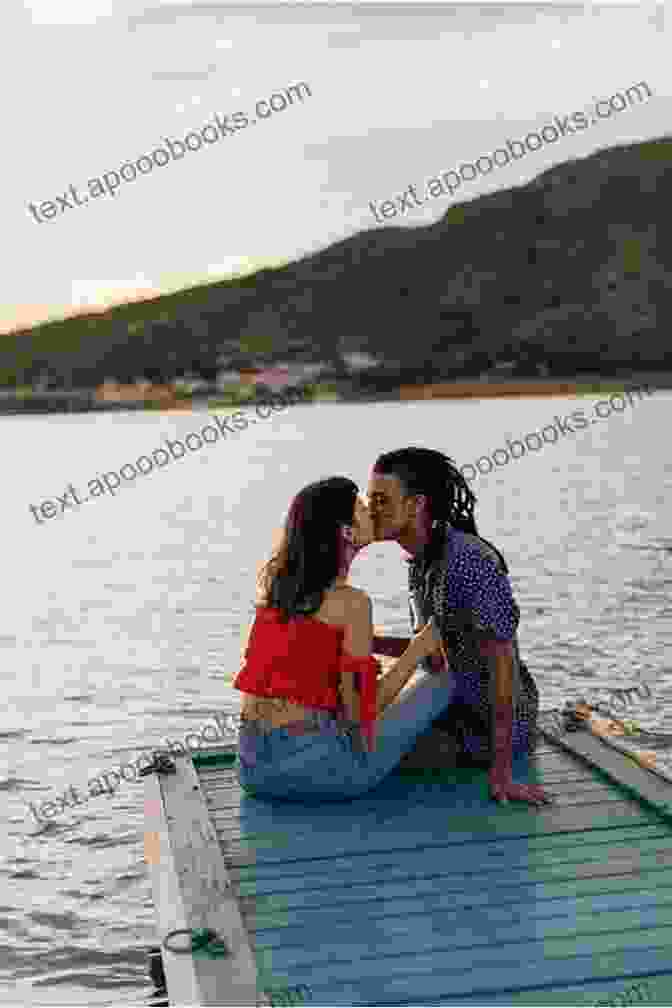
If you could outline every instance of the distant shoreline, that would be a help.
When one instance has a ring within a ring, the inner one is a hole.
[[[580,397],[620,394],[625,390],[646,386],[662,390],[672,389],[672,373],[663,372],[657,373],[648,372],[614,377],[586,375],[570,378],[498,378],[494,380],[465,379],[413,385],[400,383],[394,391],[376,394],[370,391],[353,392],[351,383],[340,394],[337,382],[330,382],[336,392],[321,396],[318,391],[312,402],[360,403],[430,401],[450,399],[470,399]],[[228,399],[223,389],[169,402],[154,401],[149,397],[123,401],[97,400],[93,390],[54,391],[20,396],[9,395],[0,390],[0,415],[41,415],[59,413],[94,413],[128,411],[132,412],[143,411],[159,413],[187,413],[202,407],[222,409],[244,409],[249,403],[233,398]]]
[[[611,378],[585,375],[572,378],[498,379],[494,381],[464,380],[453,382],[440,382],[416,386],[402,385],[399,391],[401,401],[413,401],[421,399],[469,398],[497,398],[546,397],[557,396],[568,397],[619,393],[623,390],[649,385],[653,388],[666,389],[672,388],[672,374],[645,374]]]

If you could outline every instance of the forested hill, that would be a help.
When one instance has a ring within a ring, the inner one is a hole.
[[[214,283],[90,316],[83,316],[0,337],[0,382],[29,381],[45,368],[72,386],[91,386],[110,376],[123,380],[142,375],[169,379],[192,369],[209,376],[226,357],[234,366],[264,359],[322,360],[340,368],[342,352],[361,350],[379,356],[388,369],[421,379],[477,374],[496,361],[515,360],[518,374],[534,373],[542,360],[557,374],[624,369],[655,370],[669,364],[669,322],[672,305],[672,231],[669,222],[672,187],[672,137],[610,149],[551,168],[527,184],[450,207],[441,220],[427,226],[381,227],[365,231],[291,264],[234,281]]]

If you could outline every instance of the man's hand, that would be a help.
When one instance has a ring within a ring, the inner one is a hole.
[[[489,778],[491,797],[505,805],[509,800],[526,802],[535,806],[540,806],[553,803],[553,798],[538,785],[518,784],[513,782],[510,774],[503,774],[500,767],[495,764],[489,772]]]

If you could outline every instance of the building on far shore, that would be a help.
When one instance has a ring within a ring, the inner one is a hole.
[[[157,385],[147,381],[140,381],[133,384],[121,384],[115,381],[108,379],[94,390],[94,401],[99,402],[136,402],[140,401],[157,402],[172,404],[176,402],[176,389],[174,385],[168,384]]]
[[[302,384],[318,380],[326,366],[322,363],[304,364],[289,362],[279,362],[271,365],[247,368],[241,368],[239,372],[241,385],[248,386],[264,386],[276,392]]]

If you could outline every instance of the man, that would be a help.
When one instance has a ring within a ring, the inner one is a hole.
[[[492,797],[499,801],[517,800],[540,806],[552,799],[538,786],[512,782],[512,753],[535,751],[538,689],[518,654],[517,633],[519,611],[511,592],[506,565],[498,551],[479,536],[472,514],[476,498],[450,458],[438,452],[419,448],[408,448],[378,457],[367,488],[376,541],[394,540],[408,553],[411,614],[415,630],[431,620],[457,684],[455,705],[437,720],[458,725],[458,744],[471,759],[489,764],[489,781]],[[405,638],[374,638],[374,652],[398,657],[409,643]]]

